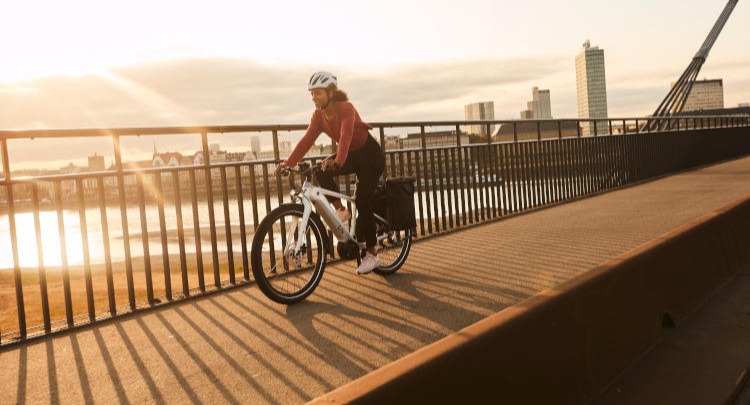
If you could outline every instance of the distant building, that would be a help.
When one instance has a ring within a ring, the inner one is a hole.
[[[68,180],[61,182],[61,190],[63,193],[63,195],[71,195],[78,192],[77,182]],[[66,166],[60,168],[60,173],[65,175],[66,174],[78,174],[82,171],[80,167],[71,162]]]
[[[251,151],[256,153],[260,152],[261,149],[260,136],[255,135],[250,138]]]
[[[744,106],[740,105],[737,107],[724,108],[716,109],[707,109],[688,111],[682,111],[679,115],[688,116],[710,116],[733,115],[750,115],[750,105]]]
[[[96,154],[93,156],[89,156],[88,159],[88,171],[102,171],[106,170],[105,162],[103,156],[100,156]]]
[[[551,111],[550,93],[549,90],[541,90],[536,87],[532,87],[532,101],[527,102],[527,110],[521,111],[521,119],[548,119],[552,118]]]
[[[696,80],[693,85],[682,111],[694,111],[714,109],[720,109],[724,108],[723,86],[723,79],[706,79],[702,80]],[[675,82],[670,85],[674,86]]]
[[[481,102],[469,104],[464,106],[465,114],[465,120],[469,121],[484,120],[494,120],[494,102],[491,101],[487,102]],[[489,136],[494,130],[494,125],[490,125],[490,129],[488,130],[486,125],[469,125],[467,129],[469,133],[474,135]]]
[[[576,57],[575,61],[576,71],[577,98],[578,108],[578,117],[582,119],[593,118],[608,118],[607,106],[606,83],[604,51],[596,47],[591,47],[590,43],[587,39],[581,52]],[[588,136],[594,134],[594,121],[583,125],[582,132],[582,136]],[[597,132],[601,131],[598,128],[604,128],[608,126],[607,121],[598,121],[597,124]]]
[[[183,158],[182,154],[177,152],[170,152],[166,153],[157,153],[153,156],[152,163],[152,167],[166,167],[164,166],[175,167],[180,166]]]
[[[71,162],[67,166],[63,167],[60,168],[60,173],[63,174],[76,174],[81,173],[81,168]]]
[[[212,143],[210,144],[209,145],[209,153],[211,153],[211,155],[218,154],[221,150],[220,144],[216,143]]]
[[[425,147],[429,148],[431,147],[452,146],[456,145],[460,137],[461,145],[467,145],[471,142],[467,134],[462,132],[457,134],[455,130],[449,131],[425,132]],[[397,136],[387,136],[385,140],[385,150],[414,149],[422,148],[422,133],[410,133],[404,138]]]
[[[513,123],[505,123],[499,126],[492,136],[492,142],[504,142],[529,140],[573,137],[578,136],[578,127],[576,121],[570,121],[528,122],[520,121]]]

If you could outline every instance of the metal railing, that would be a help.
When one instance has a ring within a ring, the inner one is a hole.
[[[289,181],[269,175],[281,158],[280,133],[302,133],[306,125],[279,125],[29,131],[0,131],[0,156],[3,170],[0,186],[0,299],[5,304],[0,322],[0,344],[8,344],[187,298],[252,282],[248,261],[251,236],[266,212],[288,199]],[[600,119],[596,120],[488,121],[376,123],[373,135],[384,147],[387,165],[385,176],[414,176],[417,180],[416,204],[419,236],[432,235],[633,184],[665,174],[750,154],[750,116],[718,116],[706,117]],[[92,172],[14,177],[11,172],[9,143],[13,140],[87,138],[111,138],[114,158],[112,169]],[[201,163],[170,167],[131,168],[123,159],[121,141],[126,137],[175,135],[186,134],[200,138]],[[266,134],[274,146],[270,157],[219,163],[213,162],[208,135]],[[643,132],[656,119],[663,132]],[[351,179],[346,177],[341,184],[351,193]],[[479,135],[466,135],[466,128],[479,128]],[[317,161],[325,154],[319,153],[306,159]]]

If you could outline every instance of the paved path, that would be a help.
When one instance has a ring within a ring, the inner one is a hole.
[[[417,242],[404,268],[392,277],[356,276],[351,262],[329,267],[317,291],[304,303],[289,307],[271,303],[253,286],[173,305],[104,324],[5,349],[0,356],[0,404],[23,403],[302,403],[344,384],[538,292],[554,286],[696,218],[750,194],[750,158],[745,158],[520,216]]]

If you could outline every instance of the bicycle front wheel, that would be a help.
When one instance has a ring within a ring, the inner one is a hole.
[[[408,256],[412,242],[412,230],[391,230],[388,223],[375,217],[376,229],[376,233],[378,248],[379,266],[373,270],[376,274],[386,275],[394,273],[402,267]]]
[[[294,304],[304,299],[312,293],[322,278],[326,262],[325,245],[325,229],[317,215],[311,214],[301,240],[298,239],[304,208],[301,204],[285,204],[271,211],[259,225],[253,238],[251,256],[252,269],[255,280],[262,292],[273,301],[284,304]]]

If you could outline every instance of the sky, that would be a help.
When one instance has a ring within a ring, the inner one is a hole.
[[[304,84],[313,71],[332,70],[366,122],[462,120],[464,104],[493,100],[496,119],[515,119],[526,106],[533,86],[550,90],[553,118],[577,117],[574,58],[587,39],[605,52],[609,117],[644,116],[653,111],[691,61],[726,4],[725,0],[571,0],[567,1],[443,0],[386,0],[254,1],[132,0],[127,2],[27,0],[4,4],[0,40],[0,129],[35,129],[308,123],[313,106]],[[742,0],[736,6],[701,70],[699,78],[723,78],[725,106],[750,101],[750,46],[750,7]],[[20,143],[11,150],[13,165],[59,164],[80,154],[82,141],[51,148],[38,143]],[[153,149],[154,140],[140,150]]]

